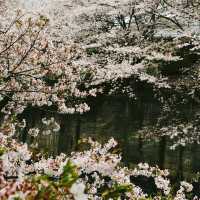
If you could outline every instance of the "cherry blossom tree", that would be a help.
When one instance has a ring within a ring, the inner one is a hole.
[[[193,190],[193,186],[186,182],[181,182],[179,190],[172,193],[167,171],[152,167],[147,164],[140,164],[134,169],[129,169],[121,165],[121,156],[112,152],[117,144],[112,138],[105,146],[88,139],[92,149],[81,152],[76,152],[69,156],[61,154],[55,158],[45,158],[41,155],[34,155],[28,148],[26,144],[21,144],[13,139],[17,128],[23,129],[26,125],[25,121],[18,121],[17,117],[28,107],[35,107],[39,109],[49,107],[55,112],[64,113],[83,113],[90,109],[87,103],[87,97],[95,97],[100,94],[109,95],[124,94],[131,98],[137,98],[137,84],[143,84],[148,87],[163,107],[163,120],[175,109],[177,104],[184,104],[188,102],[199,103],[199,48],[199,5],[197,1],[181,0],[174,1],[170,0],[129,0],[117,1],[111,0],[53,1],[43,0],[39,2],[35,0],[18,1],[14,0],[0,3],[2,14],[2,19],[0,29],[0,108],[4,114],[4,122],[1,122],[0,133],[0,198],[44,199],[50,196],[54,199],[58,198],[75,199],[105,199],[114,198],[136,199],[147,198],[152,194],[145,194],[145,189],[134,183],[135,177],[142,176],[152,179],[157,192],[154,198],[186,199],[188,194]],[[160,136],[167,136],[178,139],[172,147],[195,141],[198,137],[198,131],[189,123],[166,127],[159,127]],[[53,119],[43,119],[42,123],[47,126],[42,131],[49,134],[50,129],[55,132],[59,130],[59,124]],[[35,138],[41,130],[31,127],[27,132]],[[20,6],[21,10],[16,13],[11,8]]]

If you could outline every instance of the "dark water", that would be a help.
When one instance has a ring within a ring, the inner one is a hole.
[[[167,136],[159,137],[153,137],[146,139],[139,134],[140,130],[146,127],[146,129],[150,131],[152,127],[156,126],[162,110],[158,102],[154,101],[148,101],[140,102],[125,98],[113,98],[101,98],[91,103],[91,111],[82,115],[56,115],[45,111],[33,110],[25,112],[25,117],[28,121],[28,125],[31,127],[40,127],[42,117],[49,117],[54,116],[56,120],[60,123],[61,128],[58,133],[53,133],[47,136],[40,135],[35,139],[28,137],[25,131],[21,138],[29,143],[38,143],[40,151],[44,151],[51,155],[55,155],[62,152],[69,153],[77,149],[78,147],[77,143],[80,138],[91,137],[101,142],[104,142],[113,137],[119,142],[123,157],[124,163],[130,167],[134,167],[134,165],[140,162],[146,162],[152,165],[157,165],[163,168],[167,168],[171,170],[172,177],[175,179],[181,179],[185,178],[189,180],[193,177],[195,173],[199,171],[200,167],[200,145],[196,144],[190,144],[183,147],[182,146],[178,147],[174,150],[170,150],[173,141],[170,140]],[[189,112],[187,109],[182,111],[183,115],[189,116]]]

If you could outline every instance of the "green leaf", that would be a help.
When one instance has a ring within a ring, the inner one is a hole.
[[[6,152],[6,148],[4,147],[0,147],[0,156],[1,156]]]
[[[78,174],[76,168],[76,166],[71,163],[73,162],[69,161],[68,161],[66,165],[65,165],[63,169],[63,173],[61,177],[60,183],[60,187],[61,186],[71,187],[73,184],[78,178]]]
[[[117,185],[113,186],[113,188],[108,189],[104,192],[102,194],[103,199],[106,200],[110,199],[111,198],[116,200],[123,194],[127,192],[130,192],[132,190],[132,186],[127,184],[120,184],[122,185]]]

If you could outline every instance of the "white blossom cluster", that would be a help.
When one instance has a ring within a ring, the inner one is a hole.
[[[193,190],[193,186],[189,183],[185,181],[182,181],[181,184],[180,189],[178,190],[176,195],[174,199],[177,200],[187,200],[185,192],[186,193],[188,193],[192,191]],[[194,197],[194,199],[199,199],[196,197]]]
[[[133,175],[136,176],[140,175],[148,177],[153,177],[156,185],[158,189],[161,189],[165,195],[167,195],[169,194],[171,189],[170,186],[170,182],[168,178],[166,177],[169,175],[169,171],[167,170],[160,170],[160,169],[155,167],[151,167],[146,163],[139,163],[138,166],[138,168],[133,171]]]
[[[45,158],[40,156],[35,160],[33,159],[32,154],[28,149],[26,145],[17,143],[16,141],[1,133],[0,137],[1,149],[4,150],[0,158],[0,181],[0,198],[9,197],[9,198],[18,197],[26,199],[32,195],[37,195],[37,191],[30,181],[30,177],[38,177],[41,175],[46,175],[52,178],[56,182],[63,175],[65,167],[69,161],[75,165],[78,173],[79,178],[69,189],[69,193],[67,198],[71,199],[70,195],[72,195],[74,199],[78,200],[89,199],[103,199],[103,195],[98,192],[101,188],[107,187],[112,191],[116,184],[124,186],[128,185],[129,189],[125,194],[128,199],[144,199],[148,198],[148,194],[144,194],[141,188],[133,183],[130,178],[132,176],[138,176],[153,177],[158,191],[161,190],[166,197],[170,195],[171,189],[169,180],[167,177],[169,174],[168,170],[161,170],[157,167],[151,167],[146,163],[141,163],[134,169],[130,169],[121,166],[121,159],[120,155],[112,153],[112,149],[114,149],[117,143],[114,139],[110,139],[104,146],[90,139],[87,140],[91,146],[91,148],[82,152],[75,152],[69,157],[64,154],[62,154],[56,157]],[[190,183],[183,181],[180,188],[177,192],[175,199],[179,200],[180,198],[186,199],[185,193],[192,193],[193,187]],[[41,185],[47,188],[50,183],[44,179]],[[156,196],[155,199],[160,197]]]

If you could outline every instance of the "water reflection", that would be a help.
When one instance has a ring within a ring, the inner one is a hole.
[[[196,172],[200,170],[200,159],[199,155],[200,151],[200,146],[196,143],[183,147],[179,147],[173,151],[169,148],[171,142],[167,136],[144,139],[138,132],[144,127],[151,127],[157,124],[161,111],[159,104],[155,101],[138,102],[125,98],[102,98],[96,100],[91,105],[91,111],[82,115],[59,115],[46,112],[42,110],[28,110],[24,113],[24,117],[28,120],[28,129],[32,127],[41,127],[41,119],[44,117],[49,117],[54,116],[56,120],[60,123],[60,129],[59,133],[55,133],[47,136],[39,135],[38,138],[34,139],[27,135],[27,130],[24,131],[21,136],[22,140],[30,143],[37,142],[41,151],[44,151],[51,155],[55,155],[62,152],[67,153],[77,150],[78,146],[78,140],[83,137],[92,137],[102,142],[107,140],[112,137],[119,141],[123,156],[123,160],[125,164],[131,167],[140,162],[147,162],[153,165],[157,165],[161,168],[169,168],[174,179],[190,178]]]

